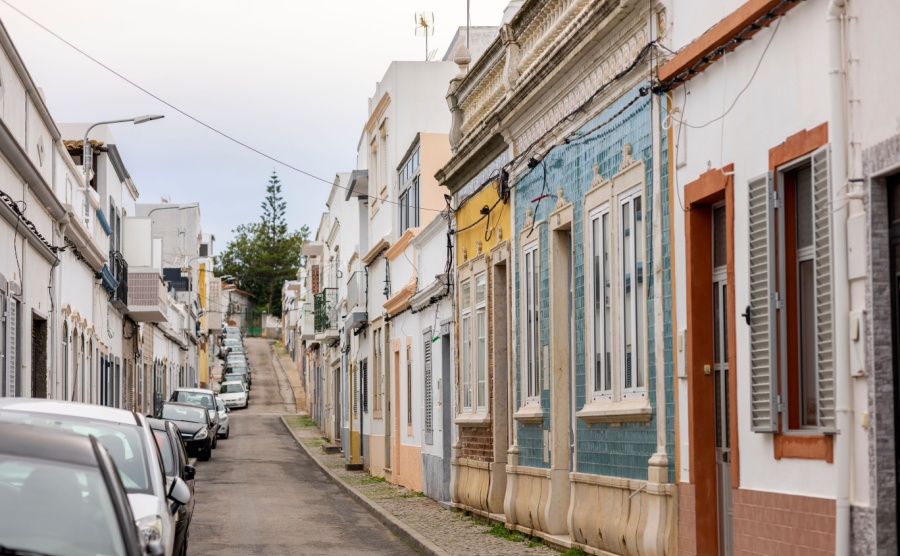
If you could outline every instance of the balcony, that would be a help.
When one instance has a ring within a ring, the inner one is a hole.
[[[301,341],[315,340],[315,327],[314,310],[313,303],[307,302],[302,304],[300,320],[300,337]]]
[[[365,324],[368,321],[365,295],[366,281],[365,273],[361,271],[356,271],[350,277],[347,284],[347,306],[349,313],[346,319],[345,324],[346,328],[354,330]]]
[[[314,325],[317,339],[321,341],[333,340],[338,338],[338,292],[337,288],[324,288],[321,293],[315,295],[314,300]]]
[[[167,323],[167,290],[166,285],[158,271],[150,268],[141,268],[128,271],[129,288],[127,293],[128,297],[128,307],[129,315],[135,322]]]
[[[126,310],[128,305],[128,264],[121,252],[117,251],[112,251],[109,256],[109,265],[112,275],[117,280],[117,286],[112,296],[112,301],[114,306],[121,311]]]

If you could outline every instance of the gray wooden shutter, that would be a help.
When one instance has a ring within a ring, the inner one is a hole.
[[[424,382],[424,424],[425,440],[426,444],[433,444],[433,398],[432,343],[432,329],[428,328],[423,334]]]
[[[829,170],[830,161],[828,147],[826,146],[813,153],[811,162],[814,211],[815,285],[816,320],[815,325],[816,334],[818,413],[819,426],[826,431],[836,431],[835,414],[835,382],[833,348],[833,308],[831,236],[831,194]]]
[[[7,363],[6,397],[15,397],[17,394],[17,385],[19,358],[18,347],[18,301],[10,296],[7,305]]]
[[[751,427],[756,432],[775,432],[777,428],[777,410],[776,406],[778,366],[777,362],[778,348],[776,319],[778,298],[776,283],[775,218],[776,199],[773,184],[773,174],[769,174],[749,182],[749,249],[750,329]]]

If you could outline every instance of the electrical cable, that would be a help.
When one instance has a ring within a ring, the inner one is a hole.
[[[702,129],[726,117],[733,109],[736,105],[738,101],[747,90],[753,82],[770,47],[780,27],[783,16],[778,14],[775,26],[756,65],[746,85],[742,88],[726,111],[722,114],[700,125],[691,125],[670,115],[669,118],[684,126],[694,129]],[[723,56],[726,51],[723,50]]]
[[[312,174],[250,145],[209,124],[185,111],[135,82],[81,49],[35,19],[11,3],[7,0],[0,0],[4,4],[32,23],[89,60],[133,87],[199,125],[235,144],[253,152],[258,155],[289,169],[311,178],[348,191],[352,191],[349,187],[337,184],[330,180]],[[379,201],[400,206],[399,202],[386,199],[374,199]],[[421,206],[420,209],[435,212],[440,212],[440,210]]]

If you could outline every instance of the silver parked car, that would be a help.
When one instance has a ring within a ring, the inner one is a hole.
[[[187,504],[191,497],[188,485],[178,477],[167,482],[158,446],[144,416],[130,411],[82,403],[26,398],[0,398],[0,422],[17,423],[50,428],[95,437],[108,451],[116,465],[122,483],[125,488],[134,518],[144,542],[161,545],[164,554],[172,555],[175,533],[175,521],[169,505],[169,500],[179,504]]]

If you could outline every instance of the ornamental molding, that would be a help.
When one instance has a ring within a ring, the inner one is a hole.
[[[649,36],[647,28],[644,27],[635,32],[612,51],[607,53],[602,59],[592,64],[594,69],[579,82],[572,86],[567,94],[543,112],[542,116],[517,135],[514,144],[516,152],[521,152],[582,104],[599,89],[612,81],[615,76],[634,62],[647,42]]]

